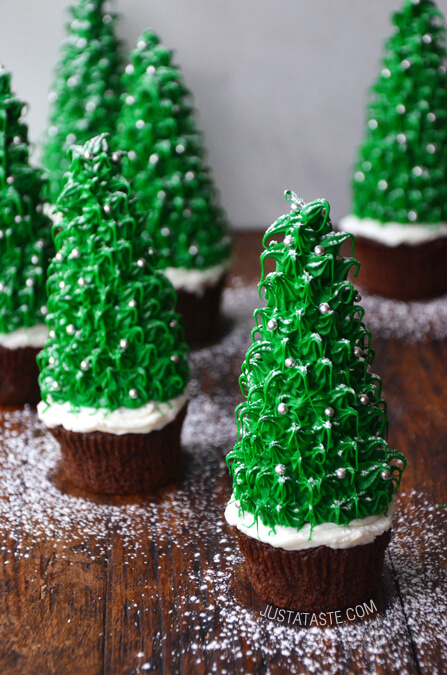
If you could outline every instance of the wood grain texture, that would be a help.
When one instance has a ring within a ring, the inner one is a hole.
[[[379,613],[355,622],[325,629],[288,626],[261,616],[267,607],[252,591],[237,549],[236,537],[223,520],[223,510],[231,491],[224,458],[235,430],[230,424],[235,406],[241,399],[237,382],[244,351],[235,341],[235,352],[203,351],[193,356],[192,385],[191,423],[185,442],[185,459],[181,481],[156,495],[94,497],[71,485],[56,462],[48,479],[78,514],[82,504],[94,514],[88,529],[74,518],[70,533],[59,528],[55,512],[54,531],[32,533],[25,523],[30,514],[26,448],[36,441],[32,412],[9,418],[9,411],[0,412],[0,429],[8,423],[9,441],[0,441],[0,472],[7,472],[14,451],[12,433],[18,434],[24,449],[17,455],[14,494],[0,494],[1,503],[12,504],[14,519],[4,510],[0,526],[4,534],[0,552],[0,674],[89,674],[180,673],[273,673],[445,673],[447,658],[445,634],[447,559],[447,510],[437,505],[447,503],[446,342],[407,344],[392,340],[374,340],[377,354],[373,369],[383,377],[390,418],[390,441],[409,458],[399,501],[399,518],[386,559],[385,575],[375,600]],[[259,280],[260,233],[245,233],[237,236],[237,259],[231,283],[238,287]],[[222,413],[222,424],[214,423],[213,437],[205,438],[202,430],[208,408],[210,419]],[[128,529],[118,527],[119,512],[126,513]],[[227,336],[234,326],[223,323],[222,334]]]

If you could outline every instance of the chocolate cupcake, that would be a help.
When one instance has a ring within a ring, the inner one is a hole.
[[[341,220],[340,229],[356,235],[356,252],[363,267],[355,283],[372,293],[402,300],[419,300],[447,293],[447,124],[447,71],[445,65],[447,58],[445,20],[432,0],[405,1],[401,10],[393,14],[394,32],[387,42],[380,75],[372,88],[372,96],[368,105],[366,137],[359,150],[354,172],[352,214]]]
[[[42,398],[37,412],[60,444],[65,472],[73,483],[89,491],[121,494],[155,490],[177,478],[181,467],[180,435],[187,404],[186,386],[188,370],[181,318],[175,311],[176,294],[168,279],[155,268],[151,242],[135,206],[129,183],[121,175],[121,154],[110,152],[106,137],[102,135],[72,150],[72,163],[65,187],[56,205],[60,218],[55,239],[57,253],[49,269],[48,338],[38,358]]]
[[[30,151],[27,126],[22,120],[21,115],[25,104],[19,100],[11,90],[11,75],[0,65],[0,112],[2,119],[2,131],[0,143],[1,170],[0,175],[0,405],[36,404],[39,399],[38,376],[36,356],[44,342],[47,331],[44,321],[46,310],[46,276],[49,256],[51,251],[50,221],[44,213],[42,201],[45,184],[40,170],[29,166]]]
[[[154,239],[155,247],[160,257],[160,266],[171,281],[179,297],[178,311],[185,317],[186,338],[190,343],[212,339],[216,335],[221,295],[230,263],[232,240],[229,234],[229,226],[209,169],[204,160],[205,153],[202,136],[196,125],[195,111],[191,104],[191,95],[186,87],[179,67],[174,64],[172,51],[164,47],[155,33],[148,29],[139,38],[124,77],[125,90],[115,143],[117,148],[128,150],[130,161],[124,165],[125,175],[131,180],[139,200],[139,208],[147,219],[148,228]]]
[[[241,385],[247,399],[237,408],[238,440],[227,460],[233,480],[233,493],[225,513],[228,523],[238,529],[239,546],[245,558],[246,571],[256,592],[269,603],[291,610],[316,612],[342,609],[369,599],[376,590],[382,575],[384,553],[390,537],[393,500],[406,461],[402,455],[388,447],[386,405],[381,396],[382,385],[379,376],[370,372],[374,354],[357,293],[347,277],[356,260],[340,256],[340,246],[352,239],[352,235],[334,232],[329,217],[329,202],[319,200],[306,204],[292,193],[286,193],[292,208],[266,231],[261,259],[262,270],[267,257],[276,263],[275,271],[261,277],[260,291],[265,293],[267,305],[255,311],[256,331],[242,367]]]

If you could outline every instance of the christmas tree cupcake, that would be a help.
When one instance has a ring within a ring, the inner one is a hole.
[[[38,406],[39,415],[60,443],[65,470],[72,482],[88,490],[107,493],[131,493],[158,488],[178,476],[181,460],[180,433],[186,410],[187,359],[180,317],[174,311],[176,303],[175,291],[167,278],[154,267],[152,245],[141,218],[136,214],[129,184],[121,175],[121,155],[110,151],[104,134],[87,142],[83,147],[73,146],[71,167],[65,187],[57,202],[57,210],[62,215],[55,234],[56,256],[49,268],[48,291],[48,338],[38,358],[42,399]]]
[[[381,579],[385,548],[389,542],[394,495],[398,487],[405,460],[400,453],[388,447],[386,406],[381,396],[382,382],[370,369],[375,354],[371,347],[371,335],[362,322],[363,310],[358,304],[359,296],[347,278],[349,270],[358,266],[356,259],[340,257],[340,245],[354,238],[350,234],[334,232],[329,217],[329,202],[320,199],[305,205],[293,193],[286,193],[293,207],[266,231],[261,262],[263,270],[267,260],[275,261],[276,271],[261,277],[260,290],[265,292],[266,307],[255,311],[256,326],[252,332],[253,342],[243,363],[240,381],[245,400],[237,409],[238,441],[227,457],[233,480],[233,494],[225,512],[228,523],[237,527],[239,543],[253,588],[269,603],[292,610],[313,611],[341,609],[372,597]]]
[[[44,183],[40,170],[29,165],[30,152],[27,127],[22,118],[25,105],[11,91],[11,76],[4,67],[0,66],[0,296],[0,405],[20,405],[26,402],[37,404],[39,398],[38,375],[36,356],[43,345],[47,334],[44,316],[46,312],[46,293],[45,286],[49,255],[52,250],[51,239],[51,223],[43,213],[42,203]]]
[[[172,64],[172,52],[161,45],[157,36],[151,31],[146,31],[139,40],[125,72],[123,104],[118,123],[116,146],[128,151],[130,161],[126,168],[126,175],[132,182],[155,242],[161,267],[176,289],[179,300],[178,310],[185,316],[186,335],[190,341],[204,340],[212,337],[217,327],[220,299],[230,262],[231,244],[226,217],[219,203],[218,196],[209,168],[205,165],[202,137],[197,128],[191,98],[178,67]]]
[[[44,149],[43,162],[49,173],[52,204],[54,204],[63,186],[63,174],[70,167],[67,150],[73,143],[82,144],[96,134],[114,131],[120,104],[122,61],[120,44],[115,35],[116,17],[103,9],[106,0],[78,0],[77,4],[70,8],[71,19],[67,26],[67,36],[62,46],[60,62],[56,66],[55,79],[49,98],[51,106],[49,125]]]
[[[387,42],[382,69],[374,86],[368,107],[366,137],[359,151],[354,173],[352,214],[340,221],[340,229],[356,234],[357,252],[363,268],[357,282],[372,293],[407,300],[426,298],[447,292],[447,137],[447,70],[446,31],[443,17],[432,0],[406,0],[401,10],[393,15],[394,32]]]

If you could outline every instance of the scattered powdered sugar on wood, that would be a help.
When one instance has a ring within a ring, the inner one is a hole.
[[[417,301],[407,302],[370,295],[362,291],[363,298],[361,304],[365,310],[365,316],[364,321],[369,330],[377,337],[402,339],[408,342],[414,342],[428,339],[441,340],[447,338],[447,296],[424,301]]]
[[[253,309],[260,304],[255,287],[227,289],[224,296],[226,330],[221,341],[191,354],[191,399],[182,437],[186,459],[183,479],[178,486],[167,490],[157,497],[91,497],[71,487],[61,472],[58,446],[30,409],[1,413],[3,422],[0,432],[0,505],[1,563],[6,566],[16,559],[29,560],[29,575],[40,575],[38,560],[56,554],[68,565],[76,563],[124,566],[131,570],[136,561],[147,563],[147,581],[135,590],[135,601],[127,600],[126,611],[140,626],[145,612],[157,615],[161,605],[169,617],[169,629],[180,636],[171,655],[174,673],[190,654],[208,673],[261,672],[321,673],[342,674],[350,662],[367,664],[368,672],[416,672],[414,646],[428,673],[442,675],[435,663],[447,663],[447,509],[441,509],[422,490],[399,497],[397,527],[387,557],[380,611],[366,618],[327,627],[302,626],[263,616],[267,606],[251,592],[234,534],[223,519],[223,510],[231,491],[224,457],[236,439],[235,406],[243,399],[236,383],[254,324]],[[154,672],[167,635],[159,629],[145,634],[143,642],[136,641],[137,672]],[[159,597],[160,578],[175,578],[173,597]],[[198,636],[192,643],[181,638],[185,633]],[[431,642],[433,633],[439,638],[436,646]],[[223,377],[232,380],[224,386]],[[424,532],[423,540],[414,534]]]

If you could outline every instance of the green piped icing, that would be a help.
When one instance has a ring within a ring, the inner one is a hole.
[[[167,278],[156,269],[151,240],[135,208],[135,201],[128,181],[121,176],[121,156],[109,150],[105,134],[92,139],[82,147],[72,146],[72,162],[65,187],[56,204],[61,220],[53,228],[57,253],[49,268],[47,322],[50,336],[38,358],[42,399],[48,403],[70,403],[75,409],[81,407],[105,408],[112,411],[120,407],[137,408],[152,400],[166,402],[184,392],[188,376],[187,347],[184,342],[182,320],[175,311],[176,293]]]
[[[160,44],[159,37],[149,29],[138,40],[136,49],[131,53],[130,62],[123,77],[124,93],[115,146],[128,151],[130,160],[124,173],[132,182],[159,254],[161,267],[191,268],[205,269],[225,262],[230,257],[232,240],[228,232],[228,223],[209,169],[204,160],[205,153],[202,136],[197,129],[191,94],[185,85],[179,68],[172,63],[172,52]]]
[[[265,293],[266,307],[255,310],[256,327],[252,331],[252,343],[242,366],[240,384],[245,400],[236,410],[238,439],[227,460],[233,480],[235,501],[240,502],[240,512],[251,514],[267,526],[290,526],[299,529],[307,522],[313,526],[327,522],[345,524],[354,519],[385,512],[399,484],[402,468],[390,462],[399,460],[405,465],[404,456],[388,447],[386,405],[381,397],[382,385],[380,378],[368,371],[374,357],[370,333],[362,322],[364,311],[358,304],[357,292],[347,278],[350,268],[360,266],[355,259],[340,256],[341,243],[354,239],[351,234],[333,232],[327,201],[322,199],[304,205],[293,193],[286,193],[292,204],[292,211],[278,219],[266,232],[261,260],[262,272],[259,290]],[[265,274],[267,262],[275,263],[276,271]],[[337,475],[338,469],[345,470],[345,478]],[[390,471],[389,480],[381,476],[384,471]],[[370,399],[362,404],[360,397],[365,395]]]
[[[21,116],[25,105],[11,91],[11,75],[0,65],[0,333],[10,333],[22,327],[29,327],[43,323],[46,310],[46,276],[49,256],[52,252],[51,223],[43,213],[42,202],[45,185],[41,171],[29,165],[30,148],[28,141],[28,129]]]
[[[78,0],[77,4],[70,8],[70,20],[66,27],[67,36],[62,45],[60,59],[56,67],[54,83],[49,98],[51,106],[49,124],[46,137],[43,158],[44,166],[49,170],[51,196],[54,203],[63,187],[63,174],[69,167],[68,148],[75,143],[82,144],[96,134],[114,131],[120,104],[122,61],[121,46],[115,35],[117,16],[104,10],[105,0]]]
[[[366,137],[359,150],[354,172],[353,189],[353,213],[361,218],[371,218],[386,222],[434,224],[447,221],[447,73],[446,31],[443,16],[431,0],[406,0],[402,9],[393,15],[394,32],[387,42],[381,72],[371,91],[371,98],[368,106]]]

